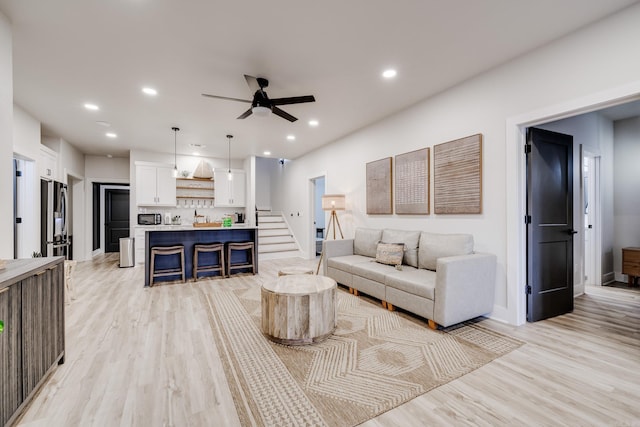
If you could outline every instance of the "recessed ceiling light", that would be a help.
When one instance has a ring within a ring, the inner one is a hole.
[[[285,138],[290,141],[293,141],[297,138],[293,135],[289,135]]]
[[[142,87],[142,92],[148,95],[153,96],[157,95],[157,90],[153,88],[149,87],[144,87],[143,89]]]
[[[109,154],[107,154],[106,157],[109,158],[113,158],[113,155]]]
[[[387,79],[390,79],[396,77],[397,73],[398,72],[394,69],[386,69],[382,74],[383,77]]]
[[[89,103],[85,103],[84,106],[86,109],[94,111],[99,110],[99,107],[97,105]]]
[[[197,156],[201,155],[200,154],[199,152],[193,152],[192,155]]]
[[[196,143],[190,143],[189,146],[195,148],[206,148],[206,146],[202,144]]]
[[[117,136],[117,134],[112,132],[107,132],[105,135],[110,138],[116,138]]]
[[[264,152],[263,154],[267,156],[271,155],[271,152],[269,151],[264,151]]]
[[[319,125],[319,124],[318,120],[313,119],[308,122],[309,125],[315,127]]]
[[[106,127],[110,127],[111,125],[112,124],[106,121],[96,121],[96,124]]]

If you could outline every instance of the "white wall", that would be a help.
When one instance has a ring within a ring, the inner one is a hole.
[[[626,247],[640,247],[640,175],[638,171],[640,163],[640,117],[614,122],[614,187],[613,204],[615,235],[613,246],[613,258],[616,280],[626,281],[626,276],[622,276],[622,261],[621,248]]]
[[[114,182],[111,180],[116,180],[116,182],[122,182],[122,180],[129,181],[129,158],[120,158],[116,157],[110,158],[103,156],[85,155],[85,165],[86,177],[94,182]]]
[[[256,157],[256,175],[260,179],[256,179],[256,206],[262,210],[268,210],[272,208],[271,191],[271,171],[275,169],[278,163],[278,159],[260,157]]]
[[[22,219],[22,225],[19,225],[18,244],[19,251],[18,258],[29,258],[34,251],[40,252],[40,184],[39,167],[41,139],[40,122],[20,107],[14,104],[13,109],[13,150],[15,156],[26,161],[22,169],[23,175],[22,188],[20,192],[22,199],[19,204],[29,207],[21,210],[18,214]]]
[[[523,159],[522,145],[507,149],[506,125],[514,118],[553,106],[561,105],[582,97],[637,82],[640,75],[640,56],[634,55],[640,35],[640,4],[448,90],[395,115],[286,164],[272,179],[277,180],[279,194],[272,194],[273,206],[282,206],[285,211],[302,211],[303,216],[290,218],[290,223],[303,248],[309,247],[310,213],[305,210],[310,204],[308,179],[326,174],[326,193],[346,193],[347,211],[339,215],[346,237],[352,237],[356,226],[470,233],[474,235],[476,251],[495,253],[498,258],[494,317],[513,323],[522,322],[519,305],[524,300],[523,285],[519,280],[506,281],[519,266],[507,264],[508,237],[521,246],[519,228],[512,225],[521,223],[521,217],[508,221],[507,212],[514,208],[506,204],[510,186],[520,181],[520,169],[512,166],[515,159],[506,155],[507,151],[518,150]],[[483,133],[483,211],[479,215],[366,216],[365,163],[466,136]]]
[[[0,184],[0,232],[0,236],[4,236],[0,244],[0,259],[13,259],[13,191],[12,184],[13,163],[13,86],[12,63],[12,40],[11,27],[7,18],[0,11]]]

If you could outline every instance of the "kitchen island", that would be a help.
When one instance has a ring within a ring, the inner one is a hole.
[[[155,246],[169,246],[184,245],[185,275],[187,280],[193,279],[193,254],[195,244],[201,244],[239,242],[254,242],[255,272],[258,273],[258,238],[257,227],[253,226],[235,225],[230,227],[197,227],[189,226],[158,228],[150,229],[145,232],[145,287],[149,286],[151,274],[150,267],[151,248]],[[155,264],[157,269],[164,269],[176,266],[176,257],[165,257],[161,256],[156,258]],[[232,258],[233,263],[242,263],[248,260],[247,254],[242,251],[234,251]],[[155,277],[154,283],[177,280],[180,276]],[[248,267],[245,272],[252,272]],[[244,270],[235,270],[242,272]]]

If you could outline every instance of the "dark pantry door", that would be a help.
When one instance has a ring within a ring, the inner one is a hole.
[[[527,314],[527,321],[532,322],[573,311],[573,237],[576,232],[573,226],[573,136],[530,127],[527,132]]]
[[[129,189],[105,189],[105,252],[119,252],[119,238],[129,237]]]

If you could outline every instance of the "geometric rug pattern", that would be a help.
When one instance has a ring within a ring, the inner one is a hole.
[[[203,290],[209,306],[209,319],[238,414],[243,425],[250,426],[351,426],[359,424],[452,380],[468,373],[520,346],[522,342],[492,331],[472,322],[468,322],[445,330],[435,331],[429,329],[423,319],[389,311],[360,297],[338,290],[338,324],[335,333],[323,342],[301,346],[289,346],[273,343],[263,336],[260,329],[260,288],[253,288],[239,291]]]

